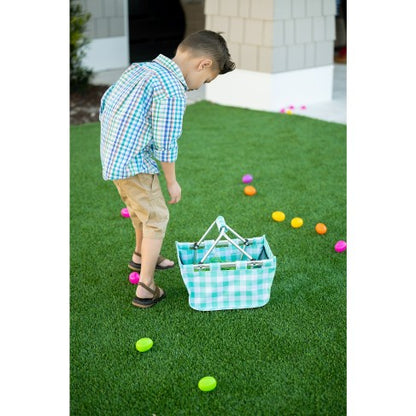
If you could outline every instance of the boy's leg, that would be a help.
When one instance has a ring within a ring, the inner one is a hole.
[[[136,243],[135,250],[132,257],[133,262],[137,263],[141,263],[141,257],[136,254],[135,253],[139,253],[143,252],[142,251],[142,247],[143,233],[142,228],[135,228]]]
[[[144,237],[141,244],[141,255],[142,253],[141,264],[140,281],[151,288],[151,289],[155,289],[154,275],[157,259],[159,255],[162,245],[163,239],[148,238]],[[152,294],[143,287],[139,285],[136,290],[136,296],[140,298],[152,298]],[[161,295],[165,292],[161,289]]]
[[[135,252],[137,253],[141,253],[142,255],[143,233],[142,228],[137,227],[138,228],[135,228],[136,241]],[[174,265],[174,262],[168,259],[164,259],[163,261],[158,264],[163,267],[168,267]],[[142,263],[142,261],[141,257],[134,253],[133,253],[132,257],[132,261],[136,263]],[[159,255],[160,253],[161,246],[159,249]],[[155,266],[156,268],[156,264],[155,262]]]
[[[121,198],[129,210],[133,226],[135,230],[136,245],[134,251],[140,254],[142,250],[143,232],[143,226],[142,221],[147,219],[147,213],[145,213],[144,218],[141,218],[140,205],[136,202],[135,195],[142,190],[139,189],[141,185],[137,183],[134,178],[124,179],[126,180],[115,180],[114,183],[117,188]],[[164,259],[159,265],[165,267],[173,266],[174,262],[168,259]],[[142,262],[141,257],[133,253],[132,257],[132,261],[139,264]],[[138,175],[141,176],[145,176],[144,180],[149,180],[153,175]],[[160,188],[158,178],[156,181],[160,191]],[[160,193],[162,200],[163,196]],[[160,247],[159,249],[159,255],[160,253]]]

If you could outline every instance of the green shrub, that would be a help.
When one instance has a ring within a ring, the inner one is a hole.
[[[70,84],[71,90],[76,90],[84,88],[88,85],[90,78],[92,74],[92,70],[84,67],[82,63],[82,60],[85,55],[84,47],[89,43],[89,40],[84,33],[86,25],[91,16],[90,13],[84,11],[81,5],[75,0],[71,0],[70,3]]]

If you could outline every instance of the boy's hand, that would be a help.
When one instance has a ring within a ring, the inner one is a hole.
[[[181,188],[177,181],[173,181],[172,183],[168,183],[167,186],[168,191],[171,198],[171,199],[169,202],[169,204],[174,204],[179,202],[181,198]]]
[[[161,162],[162,169],[163,169],[166,181],[168,191],[171,198],[168,204],[174,204],[179,202],[181,198],[181,188],[176,180],[175,167],[175,162]]]

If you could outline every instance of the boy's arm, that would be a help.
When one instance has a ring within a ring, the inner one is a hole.
[[[168,191],[171,198],[169,202],[171,204],[178,203],[181,198],[181,188],[177,181],[176,182],[175,162],[160,162],[166,181]]]
[[[171,204],[179,202],[181,198],[181,189],[176,179],[175,166],[178,150],[177,141],[182,132],[182,124],[186,101],[185,96],[181,97],[165,97],[154,99],[152,105],[152,115],[153,143],[154,147],[153,152],[156,159],[160,161],[166,180],[168,192],[171,198],[169,202]]]

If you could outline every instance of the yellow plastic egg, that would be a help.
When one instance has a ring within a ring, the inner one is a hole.
[[[272,219],[277,222],[281,222],[285,220],[285,214],[283,212],[279,211],[276,211],[272,213]]]
[[[299,228],[303,225],[303,221],[302,218],[296,217],[291,220],[291,226],[294,228]]]

